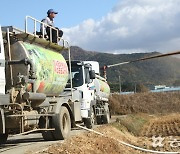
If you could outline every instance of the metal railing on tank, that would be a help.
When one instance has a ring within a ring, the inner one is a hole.
[[[45,23],[30,16],[26,16],[25,21],[25,32],[27,33],[31,33],[29,34],[36,36],[36,37],[40,36],[36,33],[41,33],[37,31],[37,24],[39,24],[42,29],[41,34],[42,32],[41,37],[44,39],[46,39],[46,31],[45,33],[47,26],[49,29],[50,33],[49,38],[50,36],[49,41],[52,42],[52,34],[53,30],[56,31],[56,36],[57,34],[56,39],[57,37],[57,42],[59,41],[60,37],[58,37],[58,29],[56,29],[56,28],[49,25]],[[28,29],[29,28],[28,21],[31,21],[29,20],[33,21],[33,32],[29,32]]]

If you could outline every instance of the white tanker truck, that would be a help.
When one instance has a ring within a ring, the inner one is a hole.
[[[100,74],[99,67],[99,63],[94,61],[73,61],[71,62],[72,82],[73,88],[81,94],[79,100],[81,104],[81,116],[87,128],[92,128],[94,124],[103,124],[109,123],[110,117],[109,107],[108,100],[110,93],[110,88],[105,79],[98,75]]]
[[[97,62],[77,61],[71,61],[70,56],[70,48],[67,41],[63,41],[63,45],[59,45],[46,40],[43,35],[39,37],[36,32],[36,23],[45,24],[29,16],[26,19],[26,24],[25,31],[23,31],[11,26],[5,27],[0,27],[0,145],[6,142],[9,134],[17,135],[18,134],[27,134],[37,132],[41,132],[44,139],[47,140],[55,140],[64,139],[69,136],[71,128],[76,126],[76,123],[84,123],[89,128],[96,124],[108,123],[110,118],[108,100],[110,89],[105,79],[99,76],[99,66]],[[28,20],[33,20],[34,26],[34,32],[28,32]],[[69,59],[67,63],[61,53],[64,50],[69,51]]]

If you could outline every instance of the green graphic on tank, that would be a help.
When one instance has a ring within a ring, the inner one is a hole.
[[[35,67],[35,73],[37,78],[35,82],[35,88],[36,92],[40,93],[51,94],[60,94],[64,89],[66,85],[68,78],[68,67],[64,58],[61,54],[41,47],[36,45],[25,43],[23,43],[23,45],[28,52],[29,56],[29,57],[32,61]]]

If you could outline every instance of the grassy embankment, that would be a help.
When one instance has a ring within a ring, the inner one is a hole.
[[[151,124],[154,125],[158,125],[158,127],[162,127],[159,125],[164,125],[167,123],[173,123],[170,125],[179,125],[179,121],[176,117],[180,116],[180,92],[175,92],[177,93],[140,93],[129,95],[121,95],[115,94],[111,96],[110,101],[110,105],[112,114],[121,115],[128,115],[123,118],[121,118],[117,119],[117,122],[112,124],[115,127],[122,131],[125,129],[129,132],[133,133],[134,136],[148,135],[151,133],[147,134],[144,133],[147,128],[146,127]],[[163,122],[163,118],[164,119],[168,120],[168,122]],[[170,130],[169,132],[165,134],[171,134]],[[179,133],[178,129],[175,134]],[[173,117],[170,119],[166,118],[168,117]],[[159,120],[154,120],[154,119],[158,119]],[[163,131],[167,131],[169,130],[165,130]]]

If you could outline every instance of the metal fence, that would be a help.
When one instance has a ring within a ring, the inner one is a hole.
[[[161,89],[151,90],[151,92],[169,92],[176,91],[180,91],[180,87],[169,87],[171,88],[167,88]]]
[[[159,89],[153,90],[151,90],[149,91],[155,93],[160,92],[176,92],[180,91],[180,87],[171,87],[169,88]],[[112,93],[110,94],[115,94],[124,95],[135,94],[135,92],[133,91],[128,91],[130,92],[125,92],[117,93],[119,92]]]

